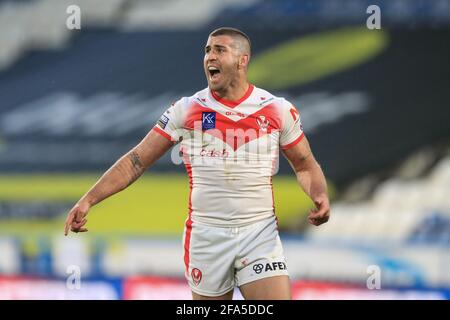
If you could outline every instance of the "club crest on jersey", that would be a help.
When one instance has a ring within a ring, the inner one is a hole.
[[[198,286],[201,281],[202,277],[202,273],[199,269],[195,268],[193,268],[191,272],[191,276],[193,281],[196,286]]]
[[[262,115],[259,115],[256,119],[256,121],[261,130],[266,131],[269,125],[269,120],[266,120],[266,117]]]
[[[202,130],[214,129],[215,128],[216,116],[216,112],[202,112]]]

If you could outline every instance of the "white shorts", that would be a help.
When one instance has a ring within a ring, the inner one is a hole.
[[[288,275],[287,266],[278,232],[276,217],[272,217],[243,227],[216,227],[194,222],[191,228],[186,226],[183,239],[185,254],[186,278],[192,291],[198,294],[206,296],[220,296],[230,291],[235,287],[263,278],[281,275]]]

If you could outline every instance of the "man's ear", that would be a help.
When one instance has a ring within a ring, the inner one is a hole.
[[[250,57],[249,56],[248,54],[244,54],[240,56],[239,61],[239,67],[242,68],[246,68],[248,66]]]

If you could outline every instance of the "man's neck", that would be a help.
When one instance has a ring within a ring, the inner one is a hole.
[[[237,101],[241,99],[246,93],[249,88],[250,85],[247,80],[243,81],[244,82],[234,84],[232,83],[224,90],[214,92],[221,98],[225,100],[232,101]]]

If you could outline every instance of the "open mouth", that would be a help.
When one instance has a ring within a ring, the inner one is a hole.
[[[217,80],[217,78],[218,78],[220,74],[220,70],[216,67],[210,66],[209,68],[208,66],[208,71],[210,75],[210,79],[213,80]]]

